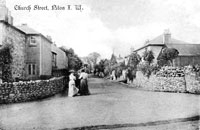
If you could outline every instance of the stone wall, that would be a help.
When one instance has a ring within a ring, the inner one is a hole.
[[[200,77],[194,72],[192,73],[185,74],[187,75],[185,77],[186,81],[187,91],[190,93],[196,93],[200,94]]]
[[[134,79],[133,84],[134,87],[143,88],[141,89],[156,91],[173,92],[186,92],[186,82],[184,77],[157,77],[156,75],[152,75],[148,78],[143,75],[142,72],[138,71],[136,75],[136,79]]]
[[[62,91],[63,91],[64,88],[66,83],[66,79],[64,77],[60,77],[58,78],[53,78],[49,80],[41,80],[22,82],[4,83],[0,84],[0,104],[3,103],[7,103],[22,102],[35,100],[40,99],[47,97],[52,96]]]

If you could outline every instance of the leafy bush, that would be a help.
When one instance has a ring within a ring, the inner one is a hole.
[[[13,81],[12,77],[12,73],[11,66],[12,60],[11,49],[13,48],[12,44],[5,44],[1,47],[0,52],[0,64],[2,71],[2,78],[3,82],[11,82]]]
[[[142,72],[143,74],[144,75],[149,78],[150,74],[151,76],[152,69],[151,65],[148,64],[143,62],[144,63],[139,64],[138,66],[138,70]]]
[[[170,65],[172,65],[173,58],[174,60],[178,55],[179,53],[177,49],[173,48],[164,48],[162,52],[158,57],[159,58],[157,58],[161,65],[161,63],[164,64],[162,63],[167,64],[167,62],[170,62]]]
[[[138,70],[142,72],[143,74],[144,75],[149,78],[152,73],[155,74],[158,70],[159,72],[159,68],[157,64],[153,64],[151,65],[147,63],[143,62],[138,65]]]
[[[129,68],[130,67],[137,68],[137,65],[140,63],[141,59],[140,55],[135,52],[134,52],[130,55],[128,63]]]
[[[153,51],[149,50],[147,50],[143,53],[143,57],[142,55],[144,61],[147,61],[149,65],[150,64],[152,63],[154,58],[155,58],[154,55]]]

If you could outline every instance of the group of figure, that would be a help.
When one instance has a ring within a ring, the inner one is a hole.
[[[127,68],[127,69],[120,70],[120,72],[118,69],[118,71],[114,69],[115,70],[112,70],[111,74],[110,78],[111,76],[111,80],[116,80],[122,76],[122,79],[125,80],[126,83],[132,83],[133,81],[136,77],[136,69]]]
[[[90,94],[88,86],[88,75],[85,71],[83,68],[79,74],[77,72],[76,74],[74,70],[71,70],[70,72],[69,79],[69,83],[68,96],[71,97],[78,95],[88,95]]]

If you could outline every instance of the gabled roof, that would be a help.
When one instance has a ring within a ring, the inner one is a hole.
[[[165,34],[161,34],[163,35],[160,35],[152,40],[149,41],[145,43],[145,45],[141,47],[140,48],[135,50],[134,52],[138,52],[137,51],[142,49],[148,46],[165,46],[164,39],[163,38]],[[189,43],[179,40],[172,38],[170,38],[169,44],[189,44]]]
[[[5,24],[19,32],[25,35],[25,32],[22,31],[18,28],[14,26],[3,20],[0,20],[0,24],[1,23]]]
[[[164,46],[163,39],[163,35],[161,35],[157,37],[152,40],[149,41],[144,44],[146,45],[153,44],[157,45],[157,44],[161,45],[162,43]]]
[[[150,40],[150,41],[145,44],[147,45],[162,45],[163,44],[164,46],[164,41],[163,40],[164,34],[161,35],[157,37],[152,40]],[[189,44],[186,42],[182,41],[172,38],[170,40],[170,44]]]
[[[38,35],[42,37],[48,41],[48,42],[52,43],[53,42],[42,34],[33,29],[28,26],[26,25],[28,24],[23,24],[20,26],[16,26],[16,28],[17,28],[23,32],[28,35]]]
[[[200,55],[200,44],[167,44],[165,45],[169,48],[174,48],[178,50],[179,52],[179,56],[189,56]]]
[[[22,25],[20,26],[16,26],[16,27],[27,34],[40,34],[40,33],[26,25]]]

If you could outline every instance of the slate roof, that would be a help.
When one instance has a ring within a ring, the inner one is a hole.
[[[174,48],[178,50],[179,52],[179,56],[193,56],[200,55],[200,44],[167,44],[165,45],[169,48]]]
[[[51,43],[53,42],[42,34],[31,28],[25,24],[20,25],[22,26],[16,26],[16,28],[17,28],[23,32],[28,35],[40,35],[41,36]]]
[[[160,35],[152,40],[151,40],[144,45],[164,45],[163,39],[164,35],[163,33],[162,35]],[[170,43],[173,44],[188,44],[188,43],[183,41],[177,40],[173,38],[171,38]]]
[[[136,52],[137,52],[137,51],[149,46],[164,46],[162,47],[167,46],[169,48],[175,48],[179,51],[179,55],[186,56],[187,54],[187,56],[191,55],[189,56],[196,55],[200,55],[200,44],[192,44],[179,40],[172,38],[171,38],[169,43],[167,43],[167,44],[163,42],[163,40],[164,34],[160,35],[152,40],[148,41],[144,46],[134,51]]]
[[[40,34],[40,33],[26,25],[22,25],[20,26],[16,26],[16,27],[27,34]]]

